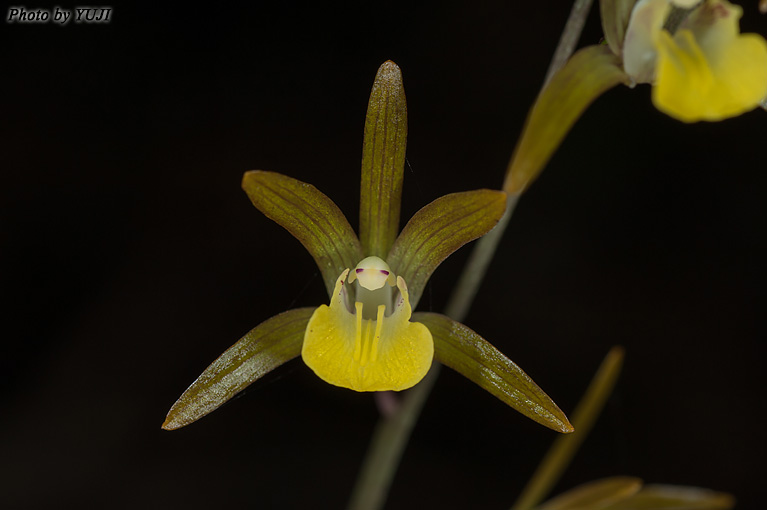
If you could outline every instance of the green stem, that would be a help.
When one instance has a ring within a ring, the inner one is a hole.
[[[622,366],[624,352],[621,347],[616,346],[609,351],[571,417],[571,422],[576,431],[572,433],[558,436],[518,498],[517,502],[513,505],[512,510],[530,510],[540,503],[549,493],[571,461],[577,451],[589,433],[612,391]]]
[[[593,0],[575,0],[569,16],[548,69],[542,89],[546,87],[555,73],[565,65],[574,51],[576,47],[592,5]]]
[[[520,195],[510,195],[507,199],[506,211],[497,224],[491,231],[478,241],[467,262],[452,293],[445,310],[445,315],[459,322],[464,320],[477,293],[500,241],[512,215]]]
[[[348,506],[348,510],[360,510],[377,509],[383,506],[399,462],[424,404],[436,380],[441,367],[440,363],[434,363],[428,373],[417,386],[407,392],[396,412],[387,418],[379,419]]]
[[[348,510],[377,510],[383,507],[390,486],[413,428],[438,375],[440,366],[436,362],[425,378],[405,395],[401,406],[390,416],[380,418],[351,496]],[[506,213],[495,228],[476,243],[472,254],[446,307],[446,315],[460,322],[466,316],[516,205],[519,195],[509,196]],[[546,79],[542,88],[546,86],[552,75],[563,66],[572,54],[582,31],[592,0],[576,0],[573,7],[548,70]]]
[[[446,315],[460,322],[465,317],[482,282],[488,266],[506,229],[520,197],[518,194],[511,194],[507,200],[507,209],[505,214],[493,230],[477,241],[470,257],[460,277],[456,287],[446,308]],[[554,75],[558,71],[565,65],[575,49],[592,4],[593,0],[575,0],[568,19],[546,74],[541,90],[546,87]],[[514,163],[513,155],[507,168],[507,174]]]

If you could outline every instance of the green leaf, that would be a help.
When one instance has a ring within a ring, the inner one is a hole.
[[[403,277],[408,287],[412,308],[416,306],[427,282],[433,272],[443,260],[463,245],[484,235],[494,227],[503,215],[506,205],[506,193],[487,189],[466,192],[450,194],[437,199],[420,210],[412,217],[399,236],[386,259],[394,273]]]
[[[399,231],[400,208],[407,137],[407,107],[400,69],[394,62],[388,61],[380,66],[374,82],[369,101],[365,124],[364,134],[360,201],[360,236],[365,255],[385,258]]]
[[[732,495],[701,488],[684,486],[662,485],[647,485],[640,492],[629,498],[610,506],[605,510],[643,510],[647,509],[662,510],[729,510],[735,506],[735,499]]]
[[[344,215],[331,199],[311,185],[277,173],[262,171],[249,171],[244,174],[242,186],[256,208],[290,232],[310,253],[319,267],[329,295],[331,294],[338,276],[347,268],[354,268],[363,257],[361,246],[357,237]]]
[[[633,8],[637,0],[600,0],[600,12],[602,25],[606,41],[614,54],[619,56],[622,55],[623,44],[627,28]]]
[[[643,483],[641,479],[633,477],[616,476],[586,483],[572,489],[550,500],[538,507],[538,510],[600,510],[636,494],[641,488]]]
[[[291,310],[270,318],[253,329],[226,351],[209,366],[180,397],[169,411],[162,428],[168,430],[174,430],[194,422],[216,409],[259,378],[288,361],[300,355],[306,326],[315,309],[310,307]]]
[[[554,430],[564,433],[572,432],[573,428],[565,415],[522,369],[505,356],[492,345],[466,326],[440,314],[421,312],[413,314],[413,320],[425,324],[432,333],[435,348],[434,355],[436,360],[453,369],[469,379],[519,412],[537,422]]]
[[[510,193],[521,193],[540,173],[569,130],[589,105],[604,92],[620,83],[629,84],[629,79],[622,69],[620,58],[613,54],[607,46],[591,46],[578,51],[561,70],[556,73],[549,84],[538,97],[528,116],[523,133],[515,149],[506,177],[503,189]]]

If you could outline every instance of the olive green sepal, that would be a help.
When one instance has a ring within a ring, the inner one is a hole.
[[[654,484],[644,485],[641,479],[632,477],[616,476],[588,482],[569,490],[536,507],[536,510],[731,510],[735,504],[735,498],[729,494],[696,487]]]
[[[286,362],[300,355],[307,324],[315,308],[309,307],[287,311],[265,321],[250,331],[226,351],[209,366],[205,370],[180,397],[169,411],[162,428],[168,430],[174,430],[189,424],[212,412],[256,380]]]
[[[567,418],[548,395],[519,367],[488,342],[466,326],[443,315],[432,313],[419,312],[413,314],[413,320],[425,324],[431,332],[434,342],[434,356],[436,360],[458,372],[527,417],[558,432],[568,433],[574,430]]]
[[[605,39],[613,53],[618,56],[622,55],[623,43],[633,8],[638,0],[600,0],[599,4],[601,21],[604,33]]]
[[[640,490],[643,484],[642,480],[634,477],[616,476],[585,483],[567,491],[549,500],[545,503],[537,507],[537,510],[583,510],[607,508],[611,505],[634,495]]]
[[[407,129],[407,107],[401,72],[398,66],[392,61],[386,61],[379,67],[370,95],[365,123],[361,172],[360,205],[360,237],[365,256],[376,256],[384,259],[399,231],[400,209],[406,151]]]
[[[345,216],[331,199],[311,185],[278,173],[257,170],[246,172],[243,177],[242,186],[255,207],[268,217],[290,232],[307,250],[312,256],[320,269],[328,294],[332,292],[338,275],[347,268],[354,267],[363,257],[360,242]]]
[[[630,80],[623,70],[621,59],[606,46],[590,46],[577,51],[566,65],[555,74],[548,85],[537,98],[527,118],[523,132],[515,149],[507,173],[503,189],[509,193],[521,194],[540,173],[553,154],[562,142],[565,136],[590,104],[603,93],[620,83],[628,84]]]
[[[388,263],[394,273],[404,278],[407,283],[410,294],[411,305],[415,308],[432,273],[447,257],[463,245],[484,235],[494,227],[503,215],[506,207],[506,194],[500,191],[483,189],[446,195],[435,200],[421,209],[412,217],[398,237],[387,258]]]

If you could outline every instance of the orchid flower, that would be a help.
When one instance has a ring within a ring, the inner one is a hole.
[[[256,208],[290,232],[311,253],[321,272],[331,304],[290,310],[259,324],[212,363],[182,395],[169,411],[163,428],[171,430],[184,426],[211,412],[260,377],[298,355],[318,377],[332,385],[359,391],[400,391],[414,386],[425,376],[435,359],[454,369],[523,414],[559,432],[572,432],[572,427],[558,406],[515,364],[468,327],[437,313],[412,313],[431,274],[444,259],[461,246],[489,232],[506,210],[506,194],[500,191],[478,190],[445,195],[419,210],[398,235],[407,128],[407,111],[401,72],[392,61],[380,66],[373,86],[367,112],[363,148],[359,239],[334,201],[309,184],[274,172],[252,171],[245,173],[242,186]]]
[[[701,120],[716,121],[742,114],[755,108],[767,95],[767,42],[759,34],[740,34],[738,24],[743,9],[724,0],[706,0],[696,6],[698,0],[640,0],[633,9],[623,44],[624,70],[635,82],[653,84],[652,101],[658,109],[684,122],[693,122]],[[669,14],[685,8],[693,8],[689,12],[681,11],[683,18],[672,34],[666,27],[675,23]]]
[[[739,34],[739,21],[743,9],[724,0],[599,0],[605,44],[588,46],[578,51],[552,78],[538,97],[530,112],[507,173],[503,189],[512,196],[521,194],[537,177],[573,125],[593,101],[608,90],[621,83],[632,88],[639,83],[652,83],[652,102],[659,110],[683,122],[718,121],[745,113],[761,105],[767,110],[767,41],[759,34]]]

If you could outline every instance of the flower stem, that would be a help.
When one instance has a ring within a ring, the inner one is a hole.
[[[348,506],[348,510],[365,510],[378,509],[383,506],[398,465],[413,428],[417,421],[421,410],[436,380],[441,367],[439,363],[434,363],[428,373],[420,383],[406,393],[396,412],[388,417],[379,419]]]
[[[622,366],[624,352],[622,347],[616,346],[609,351],[577,406],[572,416],[572,422],[575,432],[558,436],[540,463],[538,467],[513,506],[511,510],[530,510],[539,504],[549,493],[571,461],[578,449],[589,433],[612,391]]]
[[[593,2],[593,0],[575,0],[557,47],[551,61],[543,84],[542,89],[546,87],[555,73],[565,65],[575,50]]]
[[[390,416],[380,418],[351,496],[348,510],[377,510],[383,507],[388,491],[413,428],[439,373],[440,365],[435,363],[425,378],[405,395],[401,406]],[[506,212],[495,228],[477,242],[472,253],[446,308],[446,315],[460,322],[467,314],[520,196],[512,195],[508,199]],[[546,86],[551,78],[567,61],[575,49],[593,0],[575,0],[574,4],[547,73],[542,89]]]
[[[497,225],[491,231],[478,241],[467,262],[451,295],[445,310],[445,315],[457,321],[463,321],[466,316],[482,282],[500,241],[516,206],[520,195],[508,195],[506,210]]]
[[[483,280],[488,266],[507,227],[521,195],[517,194],[510,194],[507,199],[507,209],[505,214],[493,230],[478,240],[453,292],[446,308],[446,315],[461,322],[466,315]],[[541,90],[545,89],[555,74],[565,65],[575,49],[592,4],[593,0],[575,0],[557,47],[550,63]],[[507,168],[507,175],[515,161],[513,154]]]

